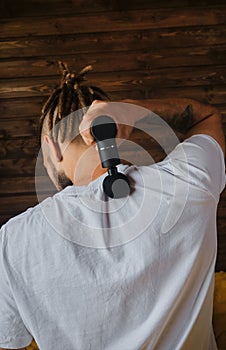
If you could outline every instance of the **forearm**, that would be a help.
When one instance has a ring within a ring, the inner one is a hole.
[[[217,109],[210,105],[207,105],[191,99],[183,98],[175,98],[169,99],[157,99],[135,100],[124,100],[124,102],[137,105],[145,108],[153,112],[161,117],[175,130],[185,134],[194,126],[205,119],[213,115],[218,113]],[[143,118],[146,115],[139,113],[136,121]]]

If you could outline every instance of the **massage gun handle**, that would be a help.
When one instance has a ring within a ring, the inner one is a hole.
[[[104,168],[110,168],[119,164],[120,164],[120,160],[116,143],[115,138],[117,131],[116,122],[115,124],[114,119],[108,116],[103,115],[94,119],[90,127],[91,133],[96,141],[103,169]]]

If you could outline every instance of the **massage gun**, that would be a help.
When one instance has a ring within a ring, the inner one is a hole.
[[[123,174],[118,171],[116,165],[120,164],[120,160],[116,143],[115,138],[117,131],[116,123],[114,121],[110,116],[101,115],[93,120],[90,129],[92,135],[96,141],[101,162],[103,168],[108,168],[108,175],[104,179],[103,184],[103,188],[104,192],[108,197],[113,198],[121,198],[127,196],[130,192],[130,184],[128,178]]]

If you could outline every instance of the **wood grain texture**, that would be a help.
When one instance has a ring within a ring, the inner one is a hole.
[[[4,38],[0,44],[1,54],[1,58],[14,58],[23,60],[25,56],[28,60],[34,61],[32,66],[35,74],[35,69],[48,67],[49,71],[49,75],[54,73],[56,69],[52,66],[55,55],[69,55],[70,62],[74,63],[76,67],[80,64],[81,58],[75,57],[75,54],[79,55],[83,54],[85,59],[89,59],[90,54],[109,52],[122,52],[144,50],[150,55],[151,52],[153,57],[162,55],[158,50],[164,49],[166,55],[166,49],[172,49],[169,53],[168,57],[170,58],[176,48],[180,50],[176,50],[175,54],[179,54],[183,47],[184,56],[190,52],[201,52],[206,49],[202,55],[208,54],[214,56],[213,46],[226,44],[226,30],[224,25],[218,25],[214,26],[202,26],[175,28],[164,28],[152,30],[128,30],[121,32],[115,32],[107,31],[107,32],[80,34],[54,35],[35,37],[31,36],[23,38],[14,38],[10,39]],[[98,71],[102,71],[106,65],[105,59],[101,61],[103,65],[98,65]],[[46,61],[40,61],[39,56],[47,57]],[[98,55],[91,55],[93,60],[98,59]],[[63,51],[59,53],[59,47],[63,47]],[[29,73],[29,66],[25,72]],[[8,68],[11,69],[11,61]],[[34,60],[33,57],[38,57]]]
[[[19,37],[33,36],[56,35],[105,32],[107,28],[110,32],[119,31],[149,29],[192,26],[217,25],[225,23],[226,14],[225,7],[207,8],[203,12],[203,8],[174,8],[174,10],[168,9],[152,9],[140,10],[114,11],[95,14],[88,14],[66,17],[38,17],[18,19],[2,19],[1,22],[2,31],[0,33],[0,38],[10,37],[14,38]]]
[[[139,88],[143,90],[158,86],[163,86],[166,88],[172,88],[195,86],[195,87],[202,86],[208,87],[225,85],[226,81],[226,73],[224,64],[219,66],[209,66],[199,67],[199,70],[194,71],[194,67],[183,67],[171,68],[151,69],[131,71],[122,71],[117,73],[113,72],[93,73],[89,74],[89,83],[92,85],[97,85],[102,87],[105,91],[114,92],[128,91],[130,89],[134,89]],[[28,97],[49,95],[54,89],[59,81],[59,77],[37,77],[30,78],[26,78],[5,80],[0,89],[0,98],[6,99],[11,98]],[[139,57],[136,58],[139,62]],[[126,59],[124,55],[123,59]]]
[[[132,0],[128,1],[114,0],[98,0],[94,2],[91,0],[40,0],[23,0],[22,2],[18,0],[2,0],[0,3],[0,17],[7,17],[11,18],[24,17],[45,16],[49,13],[56,16],[63,15],[61,14],[67,15],[73,12],[77,14],[92,13],[96,13],[106,11],[119,10],[117,11],[127,10],[129,5],[129,9],[138,9],[163,8],[186,7],[203,7],[224,5],[224,0],[201,0],[198,2],[194,0],[180,0],[182,1],[175,0],[167,1],[163,0],[159,1],[151,0]]]
[[[42,105],[59,80],[59,72],[56,61],[61,58],[77,71],[90,63],[94,69],[88,76],[90,82],[101,87],[110,93],[112,99],[117,101],[126,98],[136,99],[178,97],[187,97],[216,105],[222,113],[223,127],[226,134],[226,3],[222,0],[180,0],[165,1],[131,0],[98,0],[94,2],[90,0],[2,0],[0,6],[0,166],[0,225],[55,191],[41,163],[41,158],[36,159],[40,148],[37,136],[39,120]],[[132,137],[133,142],[146,149],[148,153],[126,147],[122,151],[122,157],[126,160],[131,159],[139,164],[150,161],[150,154],[156,162],[164,157],[164,153],[153,141],[138,130],[134,130]],[[218,249],[217,270],[226,269],[226,190],[222,193],[218,210]],[[39,198],[35,195],[38,189]]]

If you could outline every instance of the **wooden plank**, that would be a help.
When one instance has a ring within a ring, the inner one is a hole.
[[[222,200],[219,202],[218,209],[217,213],[218,217],[219,218],[226,221],[226,206]]]
[[[171,9],[160,9],[135,10],[105,13],[82,15],[67,17],[44,17],[16,19],[2,19],[2,28],[0,34],[1,38],[34,36],[47,35],[77,34],[80,33],[92,33],[105,32],[109,27],[112,31],[123,31],[148,29],[193,26],[215,25],[224,24],[226,16],[226,7],[206,8],[204,12],[202,8],[176,8],[172,11]]]
[[[222,218],[224,219],[220,219],[218,218],[217,226],[218,234],[218,252],[217,256],[216,269],[217,271],[226,270],[226,253],[225,255],[226,247],[225,233],[226,227],[226,217]]]
[[[0,9],[5,11],[0,13],[0,17],[18,17],[45,16],[51,13],[51,15],[66,15],[69,13],[89,13],[114,10],[118,11],[132,9],[141,9],[177,7],[183,7],[190,6],[194,7],[203,6],[207,7],[208,5],[213,6],[225,5],[224,0],[220,0],[210,1],[202,0],[198,2],[193,0],[172,0],[169,2],[163,0],[158,2],[154,1],[138,0],[127,1],[127,0],[122,1],[116,0],[107,1],[79,0],[65,1],[59,0],[55,1],[51,0],[25,0],[21,1],[15,0],[1,0],[2,7]]]
[[[5,17],[10,17],[10,12],[8,11],[8,7],[6,5],[6,1],[2,0],[1,2],[0,0],[0,17],[7,18]]]
[[[219,218],[219,216],[217,222],[218,232],[218,236],[220,240],[224,240],[225,236],[226,222],[226,217],[222,218]],[[226,206],[225,209],[226,211]]]
[[[10,99],[2,100],[0,102],[0,113],[1,117],[0,119],[0,123],[2,123],[0,129],[1,135],[2,133],[2,126],[3,128],[6,121],[7,120],[11,120],[12,118],[17,119],[22,122],[24,117],[32,117],[36,116],[36,118],[39,118],[41,111],[42,106],[46,100],[46,97],[42,96],[44,97],[32,98],[15,99],[9,100]],[[26,133],[23,135],[26,136]]]
[[[144,93],[145,97],[144,98],[181,98],[190,98],[198,100],[202,102],[211,104],[216,105],[225,103],[226,93],[225,89],[221,86],[204,86],[202,87],[188,87],[162,88],[164,89],[159,88],[155,89],[155,88],[146,89]]]
[[[15,194],[19,194],[36,193],[36,185],[37,187],[37,191],[41,191],[42,189],[42,193],[49,192],[57,192],[47,176],[41,176],[33,177],[35,176],[31,177],[25,177],[9,178],[11,177],[5,178],[1,178],[0,181],[0,194],[1,196],[5,196]]]
[[[18,177],[25,176],[30,177],[35,175],[35,171],[36,159],[32,158],[29,159],[25,158],[20,158],[16,159],[9,159],[1,160],[0,165],[0,178],[12,177],[16,178]],[[43,175],[45,174],[43,169]]]
[[[0,215],[0,229],[1,227],[1,226],[5,224],[8,220],[14,216],[15,215],[9,214],[2,214],[4,215]]]
[[[144,90],[153,86],[158,89],[159,86],[164,86],[164,88],[170,88],[192,86],[205,86],[224,85],[226,82],[226,66],[205,66],[198,69],[191,67],[182,68],[184,67],[172,68],[152,69],[150,72],[146,70],[142,71],[138,70],[134,71],[97,73],[90,73],[87,84],[100,86],[103,89],[110,92],[117,91],[117,92],[137,87]],[[46,95],[47,97],[59,83],[59,77],[35,77],[31,78],[27,78],[4,80],[0,89],[0,98],[4,99],[9,98],[29,97]]]
[[[217,213],[218,217],[220,223],[221,221],[226,219],[226,190],[225,188],[221,195],[218,206],[218,207]]]
[[[28,157],[28,158],[32,157],[36,155],[40,147],[38,142],[38,138],[34,137],[30,138],[23,137],[22,139],[15,139],[11,140],[7,138],[3,140],[0,139],[0,159],[13,159],[19,157],[24,158]],[[10,133],[8,129],[7,131]]]
[[[168,68],[169,72],[173,67],[194,67],[198,66],[225,65],[226,45],[218,46],[182,48],[177,49],[173,48],[154,50],[147,52],[147,50],[123,52],[123,51],[117,52],[117,60],[111,52],[103,52],[100,54],[93,53],[85,54],[79,54],[75,56],[61,56],[61,59],[67,63],[71,69],[77,71],[81,70],[84,66],[89,64],[93,66],[93,73],[104,73],[108,72],[145,71],[150,74],[156,69],[160,69]],[[56,58],[50,57],[45,59],[7,60],[1,62],[1,79],[31,77],[29,78],[46,76],[50,77],[59,76],[60,73]]]
[[[90,12],[95,12],[102,11],[106,8],[102,2],[87,0],[85,5],[84,1],[78,1],[46,0],[45,1],[41,0],[25,0],[21,1],[15,0],[4,0],[5,4],[4,9],[5,7],[5,16],[1,12],[0,17],[22,17],[42,16],[46,16],[47,13],[51,13],[51,15],[62,15],[62,13],[67,14],[73,11],[76,13],[82,13],[86,12],[90,7]]]
[[[31,194],[29,195],[19,195],[11,196],[1,197],[1,202],[0,215],[7,215],[9,214],[14,215],[18,213],[22,212],[29,208],[34,206],[47,197],[44,193],[38,200],[36,194]]]
[[[89,59],[89,54],[100,52],[112,52],[140,50],[147,50],[151,48],[151,53],[157,55],[159,50],[170,48],[184,48],[193,47],[197,52],[200,47],[208,46],[210,51],[213,45],[220,45],[226,43],[226,29],[224,25],[213,26],[176,28],[166,28],[151,30],[124,31],[123,36],[121,32],[106,32],[82,34],[72,34],[57,36],[28,37],[8,40],[5,38],[0,44],[1,58],[12,58],[16,57],[24,60],[25,57],[31,58],[44,56],[44,63],[37,58],[30,66],[37,70],[40,65],[44,70],[47,65],[48,71],[48,75],[53,74],[52,66],[53,56],[58,56],[63,57],[66,55],[76,55],[75,57],[69,57],[70,60],[74,60],[75,63],[79,62],[77,55],[86,54],[84,57],[84,63]],[[104,58],[101,61],[103,65],[106,64]],[[11,69],[10,61],[9,63],[9,69]],[[94,56],[94,60],[99,58]],[[4,64],[2,69],[4,74]],[[173,50],[169,56],[173,54]],[[63,46],[63,53],[61,49]]]
[[[34,117],[25,117],[21,116],[14,120],[13,121],[8,118],[0,120],[0,140],[2,140],[2,144],[6,139],[6,141],[12,138],[17,138],[19,137],[24,139],[24,141],[18,141],[16,145],[21,146],[20,151],[23,153],[27,152],[26,151],[26,139],[31,136],[33,140],[28,143],[28,147],[33,142],[35,143],[33,144],[32,149],[37,145],[38,137],[38,127],[39,119]],[[7,154],[7,144],[5,144],[3,150],[1,150],[3,156],[6,151]],[[29,153],[27,153],[27,156],[29,156]],[[34,136],[37,135],[37,137]]]

